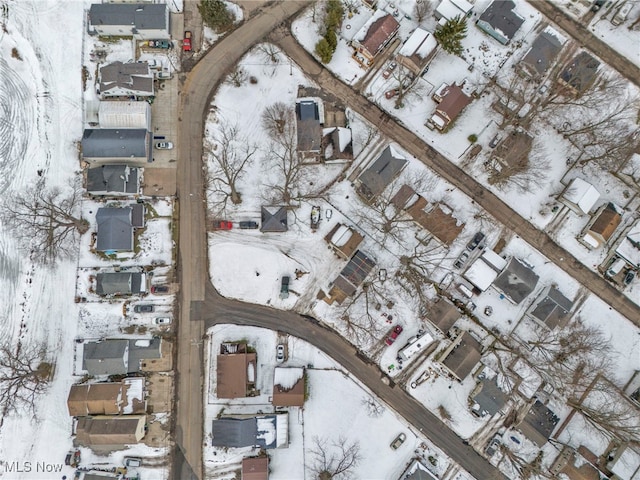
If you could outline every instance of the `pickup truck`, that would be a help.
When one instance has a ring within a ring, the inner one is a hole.
[[[182,50],[185,52],[191,52],[192,50],[192,45],[191,41],[192,37],[192,32],[190,31],[185,31],[184,34],[182,45]]]
[[[288,298],[289,294],[289,287],[290,277],[288,276],[283,276],[281,280],[280,299],[284,299]]]

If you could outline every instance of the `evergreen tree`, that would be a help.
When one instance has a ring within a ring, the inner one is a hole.
[[[319,56],[322,63],[326,64],[330,62],[332,58],[334,50],[326,39],[327,38],[321,38],[318,42],[315,47],[315,53]]]
[[[459,55],[463,52],[462,41],[466,36],[467,30],[466,18],[458,16],[449,20],[443,25],[437,28],[434,35],[443,49],[447,52],[455,55]]]
[[[206,24],[217,32],[221,32],[230,28],[235,20],[235,17],[232,11],[228,9],[225,3],[221,0],[201,0],[198,9],[205,24]]]
[[[325,35],[324,37],[331,48],[333,53],[336,50],[338,41],[336,34],[334,30],[328,30]]]

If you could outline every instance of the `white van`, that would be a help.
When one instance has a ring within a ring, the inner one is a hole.
[[[623,259],[619,258],[617,258],[611,265],[607,271],[606,272],[606,276],[610,278],[614,277],[622,270],[626,263]]]
[[[633,2],[628,1],[620,7],[617,14],[612,18],[611,23],[617,27],[619,25],[625,21],[629,13],[633,7]]]

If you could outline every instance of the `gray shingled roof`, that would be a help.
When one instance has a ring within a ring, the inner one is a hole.
[[[562,46],[558,37],[544,30],[534,41],[531,47],[523,59],[522,62],[531,68],[530,74],[543,75],[551,65],[551,64],[560,51]]]
[[[83,357],[83,369],[87,371],[90,375],[107,375],[124,374],[128,373],[128,350],[129,344],[128,340],[105,340],[98,342],[88,342],[84,344]]]
[[[137,168],[126,166],[128,165],[105,165],[88,169],[86,173],[87,183],[87,192],[94,194],[123,193],[135,194],[138,193],[138,179],[139,177]]]
[[[261,210],[261,226],[260,230],[263,232],[284,232],[288,230],[287,215],[287,207],[271,207],[263,206]]]
[[[402,170],[408,162],[404,159],[393,156],[390,146],[387,146],[374,163],[365,171],[360,175],[359,180],[360,183],[359,192],[369,200],[379,195],[393,180]]]
[[[297,146],[298,150],[303,152],[316,151],[320,151],[322,140],[322,128],[319,121],[319,113],[318,106],[315,101],[309,100],[306,100],[296,103],[297,135]]]
[[[457,346],[452,350],[442,362],[448,368],[457,375],[460,380],[464,380],[478,363],[481,357],[482,347],[481,343],[467,332],[461,333],[461,339]]]
[[[340,274],[340,275],[356,288],[360,286],[376,264],[374,260],[370,258],[364,253],[362,251],[358,250],[343,269]]]
[[[99,295],[132,294],[141,293],[142,274],[133,272],[105,272],[96,274],[96,292]]]
[[[588,89],[594,81],[600,62],[592,57],[589,53],[584,51],[579,53],[565,69],[561,72],[560,77],[561,79],[580,93]]]
[[[157,359],[162,357],[161,352],[161,338],[153,338],[148,341],[148,345],[140,346],[142,345],[136,345],[137,340],[133,339],[129,340],[129,350],[128,363],[129,373],[137,372],[141,370],[141,363],[145,360]]]
[[[83,134],[82,143],[82,147],[83,157],[88,158],[123,158],[121,159],[148,157],[149,143],[146,129],[85,129]]]
[[[492,285],[517,304],[520,304],[536,287],[539,277],[533,270],[523,264],[517,259],[512,257],[506,267],[498,276]]]
[[[153,76],[150,71],[149,66],[147,62],[133,62],[125,63],[117,61],[100,68],[100,92],[105,93],[113,89],[120,88],[130,90],[134,93],[139,92],[153,94]]]
[[[89,11],[89,16],[91,24],[96,26],[103,25],[119,25],[130,27],[133,34],[135,30],[143,30],[162,29],[166,27],[168,11],[166,4],[154,4],[100,3],[98,4],[92,4]]]
[[[96,249],[99,251],[129,251],[133,250],[133,227],[131,219],[132,211],[131,207],[117,208],[108,208],[99,208],[96,215],[97,229],[97,242]]]
[[[490,380],[484,377],[480,380],[483,388],[472,398],[480,407],[481,412],[485,412],[491,416],[492,416],[502,409],[509,398],[507,394],[498,387],[497,382],[497,376]]]
[[[268,449],[276,447],[277,439],[275,435],[272,442],[267,444],[264,438],[261,437],[258,428],[258,417],[252,417],[248,418],[224,418],[213,420],[212,441],[212,446],[240,447],[253,446],[257,446]],[[263,421],[271,422],[274,433],[276,430],[276,415],[260,415],[259,418]]]
[[[548,440],[560,419],[546,406],[537,399],[523,420],[518,426],[519,430],[530,440],[534,442],[538,447],[542,447]]]
[[[531,311],[531,315],[545,324],[550,328],[563,327],[567,324],[571,316],[570,312],[573,306],[573,302],[566,297],[555,287],[549,286],[542,294],[540,299],[535,305]]]
[[[479,18],[479,21],[485,22],[491,26],[493,30],[499,32],[508,39],[511,40],[517,31],[524,22],[524,19],[514,11],[515,3],[510,0],[494,0]]]

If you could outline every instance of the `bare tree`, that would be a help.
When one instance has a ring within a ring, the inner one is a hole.
[[[528,78],[521,75],[511,73],[506,81],[499,79],[494,84],[495,89],[499,98],[493,105],[493,108],[501,114],[503,119],[499,126],[501,128],[517,123],[524,122],[524,119],[520,117],[523,108],[527,103],[532,101],[534,97],[537,85]],[[528,120],[533,119],[534,115],[530,109],[528,116]]]
[[[293,121],[287,121],[283,128],[283,132],[275,136],[268,154],[271,160],[270,165],[277,173],[278,179],[274,184],[270,185],[272,191],[276,193],[280,201],[289,204],[301,197],[300,188],[304,164],[297,151],[297,140],[295,124]]]
[[[256,47],[259,53],[260,52],[265,59],[273,64],[278,64],[281,59],[280,54],[280,50],[274,45],[270,43],[262,43]]]
[[[366,410],[369,417],[376,418],[380,417],[385,411],[385,407],[377,401],[371,396],[366,396],[362,398],[362,403]]]
[[[359,463],[361,459],[360,450],[360,445],[358,441],[349,442],[345,437],[339,437],[337,441],[330,442],[325,438],[316,437],[313,438],[313,445],[309,450],[312,457],[309,469],[314,477],[318,480],[337,480],[350,478],[352,471]]]
[[[399,267],[395,274],[400,286],[411,296],[417,297],[421,305],[427,304],[429,300],[427,296],[426,288],[434,283],[432,276],[436,268],[440,267],[441,262],[448,257],[446,249],[430,237],[428,240],[418,241],[411,250],[407,249],[406,253],[400,256],[399,261]]]
[[[244,68],[239,65],[235,65],[231,71],[227,79],[227,82],[237,88],[241,86],[246,82],[248,78],[248,74]]]
[[[292,128],[292,127],[295,122],[295,113],[291,107],[282,102],[277,102],[266,107],[261,116],[263,128],[273,137],[277,137],[285,134],[285,132]]]
[[[501,462],[505,461],[509,463],[511,467],[519,476],[523,480],[527,480],[535,478],[545,478],[550,479],[555,477],[548,472],[542,462],[543,458],[543,452],[539,451],[535,457],[530,461],[509,449],[506,445],[500,444],[500,450],[503,455]]]
[[[392,72],[392,77],[395,81],[396,96],[395,107],[397,109],[404,107],[404,99],[410,91],[414,81],[414,74],[407,68],[401,64]]]
[[[30,253],[32,260],[44,263],[54,263],[57,259],[70,257],[75,254],[79,235],[86,233],[89,227],[89,222],[81,217],[80,206],[82,195],[79,185],[73,185],[67,189],[53,188],[31,187],[4,202],[3,209],[0,217],[4,223],[12,229],[12,234],[18,238],[23,249]]]
[[[357,14],[362,4],[361,0],[342,0],[342,3],[345,9],[347,10],[348,14]]]
[[[0,403],[2,407],[2,417],[4,418],[7,414],[25,409],[34,412],[36,399],[47,390],[54,365],[47,360],[47,353],[44,345],[34,344],[30,346],[26,346],[19,342],[16,346],[9,342],[5,342],[0,347]]]
[[[238,184],[245,172],[247,167],[252,163],[254,156],[258,150],[257,144],[253,143],[246,137],[239,135],[238,125],[223,124],[220,130],[215,147],[208,149],[212,159],[206,178],[207,190],[213,195],[215,203],[218,207],[219,213],[225,210],[229,200],[234,204],[240,204],[242,200],[241,194],[238,188]]]
[[[413,13],[415,19],[418,23],[422,23],[429,15],[432,11],[433,5],[431,0],[417,0],[414,6]]]

